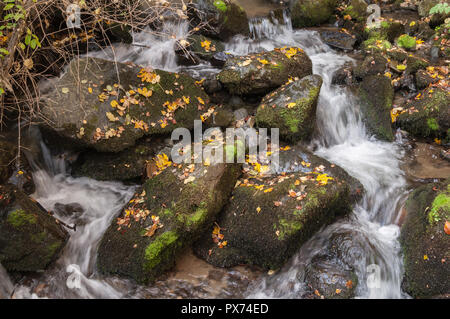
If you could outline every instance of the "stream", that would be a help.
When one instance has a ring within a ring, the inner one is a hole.
[[[285,24],[275,25],[265,18],[254,19],[250,24],[252,39],[236,36],[226,44],[226,51],[238,55],[286,46],[298,46],[304,49],[313,62],[314,74],[321,75],[324,81],[321,91],[317,113],[317,134],[309,147],[318,155],[340,166],[364,185],[366,193],[349,216],[323,229],[307,242],[285,267],[272,275],[263,275],[243,267],[226,270],[218,270],[192,257],[185,262],[199,272],[198,276],[189,276],[189,269],[183,269],[186,276],[174,273],[148,287],[138,286],[129,280],[114,278],[105,278],[97,274],[95,267],[97,246],[107,228],[133,194],[135,187],[112,182],[101,182],[86,178],[71,178],[64,159],[51,153],[40,141],[44,161],[37,163],[33,175],[37,191],[32,196],[45,208],[53,211],[56,204],[71,204],[76,203],[82,207],[83,213],[77,217],[77,231],[73,232],[59,260],[46,273],[25,279],[15,286],[0,266],[0,295],[11,295],[15,298],[169,298],[173,297],[210,298],[220,297],[229,298],[302,298],[306,288],[303,280],[306,266],[316,256],[322,254],[330,239],[338,234],[347,235],[347,240],[341,242],[340,250],[353,258],[352,265],[358,278],[356,298],[408,298],[401,288],[403,268],[398,239],[400,231],[398,224],[399,214],[407,193],[407,184],[399,164],[403,154],[400,142],[388,143],[379,141],[369,135],[359,115],[359,108],[351,93],[345,89],[331,84],[333,73],[352,59],[343,53],[335,51],[322,42],[317,31],[292,29],[289,18],[285,16]],[[175,23],[167,22],[164,31],[175,36],[168,38],[161,38],[144,32],[134,35],[134,42],[140,46],[116,45],[105,51],[90,53],[91,56],[115,59],[122,62],[130,61],[168,71],[187,72],[196,78],[213,76],[220,70],[208,64],[187,67],[177,65],[173,47],[176,40],[184,38],[188,31],[187,23]],[[56,214],[58,218],[70,224],[76,221]],[[218,271],[217,279],[205,274]],[[373,283],[373,272],[380,275]]]

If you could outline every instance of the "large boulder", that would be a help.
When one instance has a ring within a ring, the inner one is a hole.
[[[47,268],[51,262],[55,260],[67,241],[68,237],[67,233],[55,219],[51,216],[38,204],[21,191],[14,186],[10,185],[0,186],[0,262],[8,271],[29,272],[41,271]]]
[[[181,165],[174,166],[169,162],[160,157],[159,164],[168,167],[145,183],[116,220],[112,224],[106,232],[101,242],[98,253],[98,267],[101,273],[119,275],[132,278],[139,282],[151,282],[164,272],[172,267],[181,249],[196,239],[206,228],[210,227],[217,214],[225,203],[240,173],[240,166],[235,164],[220,164],[205,166],[201,164]]]
[[[230,267],[240,264],[257,265],[266,269],[278,269],[316,232],[324,226],[333,222],[339,217],[351,211],[352,203],[362,195],[362,186],[342,169],[312,154],[299,145],[286,151],[280,151],[280,165],[273,170],[274,175],[264,176],[246,176],[239,181],[226,208],[220,214],[215,227],[205,234],[195,245],[195,253],[213,265],[221,267]]]
[[[312,74],[312,63],[310,59],[302,49],[294,47],[277,48],[273,51],[260,53],[250,54],[246,56],[236,57],[227,60],[222,71],[218,75],[219,81],[224,84],[231,94],[244,95],[249,95],[254,94],[263,95],[287,82],[291,78],[297,77],[301,78]]]
[[[311,75],[284,85],[280,88],[264,97],[256,112],[256,122],[259,127],[266,128],[279,128],[280,137],[285,140],[292,141],[306,140],[311,136],[315,126],[316,112],[318,100],[322,83],[322,78],[317,75]]]
[[[390,79],[383,75],[373,75],[365,78],[359,87],[357,95],[358,95],[364,121],[370,133],[375,135],[377,138],[388,141],[393,141],[394,137],[393,131],[391,125],[391,119],[390,114],[393,103],[394,91]]]
[[[436,297],[450,294],[450,270],[448,266],[450,250],[448,245],[449,241],[448,226],[446,226],[450,220],[450,189],[449,180],[443,183],[437,183],[421,186],[411,193],[406,203],[406,218],[401,230],[400,240],[403,251],[405,270],[405,275],[403,283],[403,289],[412,296],[417,298]]]
[[[48,84],[47,91],[41,98],[41,112],[46,124],[42,126],[47,135],[71,146],[90,147],[102,152],[118,152],[134,145],[136,140],[145,135],[162,134],[170,133],[174,128],[181,127],[192,128],[195,119],[199,119],[201,114],[207,111],[208,97],[201,87],[190,76],[158,70],[144,69],[138,66],[99,59],[83,58],[71,61],[64,75]]]
[[[227,40],[231,37],[238,34],[248,36],[250,33],[247,15],[244,9],[235,2],[223,0],[194,0],[189,4],[188,13],[192,25],[195,27],[202,25],[201,32],[205,35],[223,40]]]
[[[405,108],[405,112],[399,115],[396,121],[397,125],[411,134],[416,137],[431,138],[437,138],[442,139],[447,142],[450,141],[449,128],[450,130],[450,107],[450,93],[444,89],[438,88],[429,88],[420,92],[420,96],[415,98],[412,103],[408,104]]]
[[[339,1],[335,0],[296,0],[292,2],[291,9],[292,25],[296,28],[318,26],[325,23],[329,21],[333,15],[338,5]]]

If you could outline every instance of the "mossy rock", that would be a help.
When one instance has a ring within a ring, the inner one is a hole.
[[[405,34],[402,34],[396,41],[398,46],[407,50],[414,50],[416,49],[416,45],[417,43],[415,38]]]
[[[101,152],[119,152],[134,145],[136,140],[146,135],[168,134],[178,127],[193,128],[194,120],[199,119],[208,107],[208,97],[201,87],[195,83],[194,79],[187,75],[168,72],[160,70],[146,71],[146,75],[154,79],[154,83],[145,81],[138,76],[142,68],[132,64],[117,63],[110,61],[94,58],[82,58],[73,60],[69,65],[66,73],[60,78],[49,84],[50,90],[41,97],[41,111],[46,123],[42,125],[46,137],[55,138],[68,147],[91,148]],[[148,93],[138,93],[145,88]],[[152,91],[150,97],[148,91]],[[189,99],[187,103],[184,98]]]
[[[390,79],[383,75],[373,75],[365,78],[359,87],[357,94],[360,103],[363,119],[370,133],[375,135],[377,138],[388,141],[393,141],[394,137],[393,131],[391,125],[391,120],[390,113],[392,106],[394,95],[394,91]]]
[[[305,141],[310,138],[316,125],[316,112],[318,100],[322,83],[322,78],[317,75],[311,75],[284,85],[280,88],[264,97],[256,113],[256,122],[259,128],[279,128],[280,139],[295,142],[301,140]]]
[[[439,0],[420,0],[422,1],[418,1],[418,12],[421,17],[425,17],[429,16],[429,11],[436,5],[442,1]]]
[[[223,69],[218,75],[218,80],[223,83],[231,94],[244,95],[253,95],[251,94],[263,95],[287,82],[289,78],[294,77],[302,78],[312,74],[312,63],[310,59],[302,49],[298,48],[285,48],[277,48],[273,51],[260,53],[250,54],[246,56],[236,57],[227,60]]]
[[[368,17],[367,8],[368,7],[367,3],[363,0],[350,0],[350,1],[348,5],[345,9],[344,8],[343,15],[350,15],[352,19],[354,19],[358,21],[359,22],[365,22],[367,17]]]
[[[406,112],[401,114],[396,120],[396,124],[401,128],[416,137],[429,138],[437,138],[445,140],[449,140],[450,118],[450,94],[445,90],[438,88],[429,88],[419,92],[421,93],[420,98],[416,99],[405,107]]]
[[[192,64],[198,64],[202,60],[210,61],[213,62],[215,57],[218,54],[223,52],[225,48],[224,44],[221,41],[213,39],[200,35],[195,34],[187,38],[189,44],[186,48],[175,50],[178,58],[178,63],[189,65]]]
[[[244,9],[234,2],[222,0],[193,0],[188,6],[188,15],[193,27],[197,27],[200,23],[206,27],[201,28],[200,32],[206,36],[219,39],[226,41],[233,36],[239,34],[246,36],[250,34],[247,15]]]
[[[216,222],[220,227],[223,239],[227,244],[221,248],[212,239],[212,228],[204,234],[194,247],[194,252],[199,256],[215,266],[222,267],[230,267],[241,264],[256,265],[266,269],[278,269],[317,231],[322,227],[333,222],[339,217],[351,211],[352,203],[357,200],[362,192],[362,186],[342,169],[312,154],[300,146],[296,146],[280,154],[280,164],[276,172],[283,175],[273,175],[265,177],[258,176],[254,177],[245,176],[240,180],[241,184],[235,188],[228,206],[221,213]],[[320,173],[333,178],[325,185],[319,186],[317,180],[318,176],[324,177],[312,171],[323,164],[324,171]],[[291,190],[306,196],[301,201],[290,196]],[[304,160],[305,166],[301,164]]]
[[[364,33],[365,40],[362,45],[363,49],[367,50],[384,51],[390,50],[392,47],[392,42],[404,32],[404,26],[402,23],[395,21],[387,22],[389,21],[382,21],[379,27],[365,28]]]
[[[143,178],[146,173],[147,162],[151,160],[164,146],[163,142],[153,141],[145,141],[140,141],[134,146],[118,153],[103,153],[92,151],[91,150],[83,153],[78,157],[72,168],[72,176],[79,177],[87,177],[98,180],[105,181],[129,181]]]
[[[376,75],[382,75],[385,73],[388,62],[386,58],[382,55],[378,53],[374,53],[373,55],[369,55],[365,58],[363,62],[358,65],[354,70],[354,74],[357,78],[362,79],[369,76]]]
[[[333,16],[338,5],[339,1],[335,0],[297,0],[292,2],[291,9],[291,14],[292,24],[294,28],[299,28],[308,27],[319,26],[330,21]]]
[[[241,166],[234,164],[218,164],[206,167],[201,164],[195,164],[195,170],[189,174],[195,177],[194,181],[184,183],[185,178],[184,169],[191,170],[184,165],[167,168],[158,175],[148,180],[125,208],[120,215],[122,219],[129,213],[130,219],[128,224],[118,225],[118,221],[114,220],[102,239],[98,253],[98,268],[102,273],[129,277],[139,282],[145,283],[154,281],[162,274],[174,266],[176,258],[182,249],[191,243],[206,229],[210,227],[213,221],[225,203],[240,174]],[[151,236],[145,236],[149,226],[153,224],[152,215],[159,217],[161,227]],[[141,213],[139,221],[135,219]]]
[[[44,270],[56,259],[68,240],[68,234],[55,219],[46,212],[43,208],[21,191],[14,186],[10,185],[0,186],[0,262],[9,272],[34,272]]]
[[[417,298],[423,298],[436,297],[450,294],[450,284],[448,280],[450,276],[450,268],[446,264],[450,255],[450,251],[448,243],[449,238],[444,229],[445,222],[450,220],[450,190],[449,179],[446,182],[426,185],[419,187],[411,193],[406,203],[406,208],[407,216],[401,230],[400,241],[402,245],[405,269],[403,288],[410,295]]]
[[[407,66],[405,72],[412,74],[416,73],[418,70],[425,69],[430,65],[430,62],[425,59],[411,55],[409,55],[406,60]]]

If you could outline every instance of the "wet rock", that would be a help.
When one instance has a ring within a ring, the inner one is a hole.
[[[215,126],[220,126],[218,127],[226,128],[230,126],[234,120],[234,115],[232,110],[222,108],[218,110],[213,114],[213,122]]]
[[[450,187],[448,179],[445,183],[435,183],[422,186],[411,193],[406,203],[407,216],[401,230],[400,242],[402,246],[404,259],[405,273],[402,287],[410,295],[417,298],[425,298],[448,294],[450,290],[450,284],[448,280],[450,276],[450,267],[447,266],[449,254],[448,249],[448,234],[445,233],[444,228],[446,221],[450,220]]]
[[[399,127],[416,137],[431,138],[437,138],[441,139],[445,142],[449,141],[450,117],[450,94],[445,90],[438,88],[429,88],[420,92],[421,96],[419,99],[414,99],[412,103],[408,103],[405,107],[406,112],[399,115],[396,122]]]
[[[218,68],[222,68],[225,64],[227,60],[235,56],[232,55],[232,54],[224,52],[218,52],[214,54],[213,55],[210,61],[212,65],[218,67]]]
[[[357,277],[353,271],[340,263],[335,259],[330,259],[324,256],[316,256],[307,266],[305,273],[305,279],[307,283],[314,291],[317,290],[321,296],[323,296],[327,299],[348,299],[354,297],[357,282]]]
[[[193,0],[188,7],[188,15],[193,27],[196,27],[200,24],[204,25],[201,31],[206,36],[220,39],[225,41],[237,34],[247,36],[250,34],[247,15],[244,9],[234,2],[221,0]]]
[[[415,75],[415,81],[417,89],[421,90],[427,87],[431,84],[435,83],[439,80],[436,78],[434,78],[429,75],[425,70],[418,70],[416,74]]]
[[[318,26],[325,23],[329,22],[334,15],[335,10],[338,5],[338,1],[334,0],[296,0],[291,2],[291,12],[292,24],[294,28],[310,27],[314,26]]]
[[[388,63],[387,59],[380,54],[376,53],[366,57],[363,62],[356,67],[354,73],[357,78],[362,79],[369,76],[378,75],[384,75]]]
[[[220,267],[229,267],[240,264],[248,264],[257,265],[266,269],[278,269],[320,228],[334,221],[339,217],[349,212],[352,204],[362,193],[362,186],[340,168],[312,154],[300,146],[296,146],[291,149],[280,153],[280,165],[275,170],[273,175],[251,177],[246,175],[240,180],[240,184],[234,189],[230,202],[222,212],[216,222],[220,229],[219,234],[211,228],[202,237],[194,246],[197,255],[213,265]],[[316,168],[322,168],[321,174],[334,178],[325,185],[318,186],[317,175],[312,172]],[[211,232],[228,243],[221,248],[212,236]],[[286,175],[276,175],[284,172]]]
[[[296,77],[300,78],[312,74],[312,62],[302,49],[298,48],[278,48],[273,51],[232,58],[227,61],[223,69],[218,75],[219,81],[224,84],[230,93],[239,95],[264,94],[278,87],[287,82],[290,77]]]
[[[311,75],[284,85],[280,88],[264,97],[256,112],[256,122],[258,127],[267,128],[279,128],[280,138],[290,141],[308,140],[310,137],[315,127],[315,121],[317,104],[322,84],[322,78],[317,75]]]
[[[104,181],[128,181],[136,179],[141,179],[146,173],[147,162],[161,149],[164,147],[164,144],[156,141],[152,142],[141,141],[137,145],[118,153],[103,153],[91,151],[86,152],[80,155],[72,168],[72,175],[76,177],[89,177],[93,179]]]
[[[178,45],[178,49],[176,51],[179,63],[187,65],[194,64],[198,64],[201,60],[210,61],[215,60],[217,63],[217,59],[214,58],[216,54],[222,54],[226,55],[223,51],[225,48],[223,43],[217,40],[212,39],[201,35],[191,35],[187,40],[189,44],[185,46]]]
[[[365,78],[359,87],[357,95],[359,99],[364,120],[370,132],[380,139],[388,141],[393,141],[394,137],[393,131],[391,125],[391,120],[390,113],[392,106],[394,95],[394,91],[390,79],[383,75],[373,75]]]
[[[59,216],[68,218],[66,217],[78,216],[85,212],[84,208],[79,204],[77,203],[64,204],[60,203],[56,203],[54,206],[54,212]]]
[[[348,51],[353,50],[353,48],[356,42],[356,37],[344,32],[342,32],[338,30],[326,30],[320,32],[320,35],[323,41],[328,45],[333,48],[335,48]]]
[[[192,128],[195,119],[199,119],[203,109],[207,107],[208,97],[192,78],[186,75],[157,70],[142,71],[141,67],[129,63],[125,64],[93,58],[76,59],[69,64],[67,72],[61,77],[48,84],[48,92],[41,97],[41,113],[49,125],[41,125],[49,140],[68,147],[93,148],[102,152],[119,152],[134,145],[136,140],[146,135],[170,133],[174,128],[181,127]],[[188,98],[189,104],[183,97]]]
[[[346,63],[344,66],[339,69],[333,74],[332,83],[332,84],[337,85],[345,85],[349,86],[353,84],[354,84],[355,80],[354,74],[353,67],[352,63]]]
[[[222,89],[223,88],[221,83],[216,79],[206,79],[203,84],[203,86],[205,90],[208,94],[213,94],[221,91]]]
[[[14,186],[8,185],[4,186],[0,186],[0,262],[8,271],[31,272],[40,271],[46,269],[58,256],[65,244],[68,238],[67,232],[39,205],[25,194]]]
[[[118,275],[132,278],[139,282],[151,282],[173,266],[182,248],[194,241],[204,230],[210,227],[217,214],[225,203],[240,173],[240,166],[233,164],[218,164],[205,167],[199,163],[191,166],[169,167],[147,181],[120,215],[118,220],[114,220],[102,239],[98,253],[98,268],[102,273]]]

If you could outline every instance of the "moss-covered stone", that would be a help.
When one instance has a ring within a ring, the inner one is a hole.
[[[393,131],[391,125],[391,120],[390,113],[392,106],[394,95],[394,91],[390,79],[382,75],[373,75],[365,78],[359,87],[357,95],[358,96],[364,120],[370,133],[374,134],[377,138],[388,141],[393,141],[394,137]]]
[[[349,176],[339,167],[333,166],[328,162],[315,156],[300,146],[296,146],[289,150],[280,153],[280,165],[275,171],[286,175],[272,175],[268,177],[253,177],[245,176],[240,180],[241,184],[235,189],[229,204],[222,212],[216,222],[227,245],[221,248],[211,238],[212,229],[206,232],[195,245],[195,253],[213,265],[221,267],[229,267],[240,264],[248,264],[257,265],[266,269],[276,269],[282,266],[299,248],[306,241],[320,228],[334,221],[339,217],[349,212],[352,204],[362,194],[362,187],[358,182]],[[317,179],[319,174],[313,172],[314,168],[321,165],[325,167],[321,173],[333,178],[325,185],[319,185]],[[292,191],[304,197],[301,201],[290,195]],[[304,166],[300,163],[305,162]]]
[[[293,27],[298,28],[307,27],[318,26],[327,22],[332,18],[336,9],[338,4],[338,0],[297,0],[292,2],[291,9],[291,15]]]
[[[374,53],[373,55],[369,55],[365,58],[363,62],[357,65],[354,70],[354,74],[357,78],[362,79],[369,76],[376,75],[384,75],[388,62],[386,58],[382,55],[378,53]]]
[[[288,48],[278,48],[273,51],[232,58],[227,60],[223,69],[218,75],[218,80],[225,85],[230,93],[239,95],[264,94],[275,88],[276,88],[287,82],[289,78],[294,77],[302,78],[312,74],[312,62],[303,50],[299,48]]]
[[[359,22],[365,22],[366,19],[368,15],[367,10],[368,5],[367,4],[364,0],[351,0],[348,5],[343,11],[343,15],[350,15],[352,19],[354,19],[358,21]]]
[[[407,216],[401,230],[400,241],[402,245],[405,269],[405,275],[403,283],[404,290],[412,296],[418,298],[436,297],[450,293],[450,283],[447,281],[450,276],[450,267],[445,265],[450,255],[450,251],[448,243],[449,238],[444,229],[445,221],[450,220],[450,207],[449,205],[450,187],[448,179],[446,182],[421,186],[411,193],[406,203]]]
[[[42,207],[32,200],[24,193],[11,185],[0,186],[0,262],[8,271],[31,272],[40,271],[45,269],[55,260],[67,241],[68,237],[67,233]]]
[[[382,21],[379,27],[365,28],[364,32],[364,36],[366,40],[362,43],[362,48],[366,50],[381,51],[386,51],[392,49],[392,44],[396,38],[400,36],[404,31],[404,26],[401,22],[393,21],[392,22]]]
[[[416,40],[415,38],[405,34],[402,34],[397,40],[397,44],[398,46],[407,50],[414,50],[416,47]]]
[[[239,34],[246,36],[250,34],[247,15],[244,9],[236,3],[231,1],[215,0],[194,0],[189,5],[188,13],[192,26],[197,27],[200,23],[205,26],[199,31],[203,34],[209,37],[217,38],[223,40],[227,40],[234,35]]]
[[[316,109],[322,83],[321,77],[316,75],[311,75],[284,85],[280,88],[264,97],[256,112],[256,122],[259,127],[266,128],[279,128],[280,137],[285,140],[291,141],[308,140],[312,133],[315,127]]]
[[[193,242],[201,233],[211,225],[214,219],[225,203],[240,173],[240,166],[235,164],[219,164],[208,166],[198,164],[189,166],[185,165],[167,168],[158,175],[148,180],[121,213],[119,221],[129,218],[128,222],[122,223],[115,220],[106,232],[101,242],[98,253],[98,267],[101,272],[107,274],[114,274],[132,278],[139,282],[151,282],[175,264],[175,260],[182,248]],[[160,219],[158,226],[152,235],[146,235],[153,224],[156,217]],[[185,171],[188,171],[192,180],[185,183],[186,178]]]
[[[50,132],[68,147],[90,147],[102,152],[118,152],[134,145],[136,140],[145,135],[166,134],[178,127],[192,128],[195,119],[199,119],[201,114],[207,109],[208,97],[201,87],[190,76],[158,70],[141,72],[142,68],[135,65],[119,63],[93,58],[76,59],[69,64],[67,72],[62,77],[51,84],[51,90],[41,98],[41,112],[48,125],[43,125],[45,132]],[[143,76],[149,76],[148,81],[144,80]],[[148,82],[154,79],[154,83]]]
[[[406,111],[399,116],[396,121],[397,125],[411,134],[416,137],[431,138],[437,138],[445,140],[449,138],[448,131],[450,127],[449,125],[450,115],[450,94],[445,90],[438,88],[428,88],[421,92],[420,98],[416,99],[411,103],[405,106]]]

